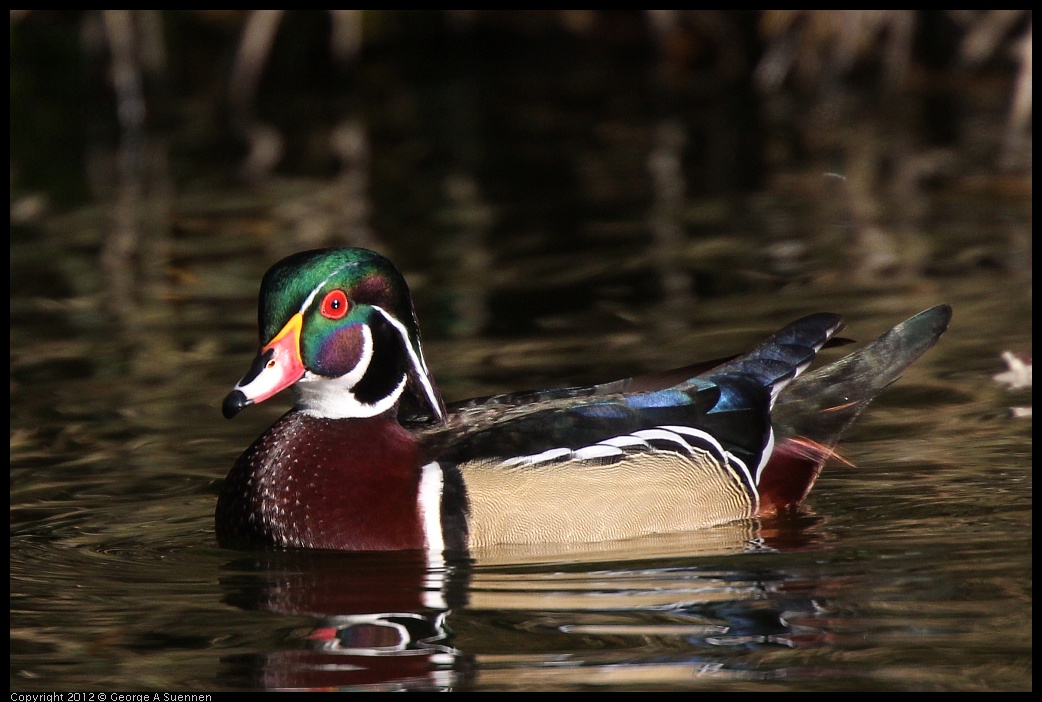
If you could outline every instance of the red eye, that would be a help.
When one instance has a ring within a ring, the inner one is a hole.
[[[335,320],[343,318],[348,311],[350,306],[346,295],[343,291],[338,289],[330,292],[323,298],[320,310],[322,315],[327,318]]]

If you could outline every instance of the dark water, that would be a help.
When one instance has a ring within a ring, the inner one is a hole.
[[[1003,351],[1031,354],[1030,181],[967,165],[963,175],[913,192],[876,194],[886,213],[865,218],[853,176],[838,186],[818,164],[769,173],[767,187],[726,195],[712,193],[712,154],[690,154],[709,124],[733,141],[741,126],[720,103],[692,122],[667,109],[603,101],[610,82],[587,58],[558,73],[517,65],[488,96],[488,73],[449,73],[426,94],[459,106],[463,119],[446,118],[432,102],[413,104],[417,125],[372,121],[370,181],[362,196],[374,228],[341,233],[344,182],[283,177],[256,189],[186,187],[166,205],[160,234],[150,230],[155,199],[134,200],[147,242],[115,272],[101,263],[125,202],[40,218],[11,232],[11,686],[20,691],[208,690],[254,688],[529,690],[1025,690],[1032,682],[1031,421],[1010,408],[1031,406],[1030,390],[1010,391],[995,381]],[[219,402],[245,370],[254,350],[256,289],[263,270],[281,255],[318,242],[376,245],[398,260],[414,288],[430,365],[448,399],[613,378],[736,353],[791,319],[822,309],[846,315],[849,337],[866,341],[919,310],[946,301],[956,309],[950,332],[867,411],[840,447],[845,461],[827,466],[801,515],[781,520],[579,548],[495,550],[430,570],[408,554],[254,554],[221,550],[213,542],[212,515],[221,480],[236,456],[288,406],[281,396],[226,423]],[[678,194],[660,179],[678,153],[699,166],[671,172],[687,188]],[[621,92],[646,79],[615,66]],[[527,97],[516,113],[506,110],[512,90]],[[596,86],[576,99],[575,85]]]
[[[1023,689],[1031,679],[1031,421],[1012,418],[1007,407],[1030,402],[994,384],[1001,350],[1030,348],[1024,285],[986,273],[915,289],[855,294],[813,288],[772,299],[738,296],[699,305],[697,329],[676,332],[676,342],[648,348],[657,331],[637,322],[632,330],[432,341],[428,361],[449,387],[492,393],[516,376],[516,386],[567,378],[580,366],[583,378],[731,351],[797,310],[842,309],[852,318],[850,333],[863,337],[930,303],[949,300],[957,311],[950,334],[865,414],[842,450],[855,467],[829,466],[799,519],[606,545],[604,549],[478,553],[477,564],[429,574],[407,557],[256,557],[219,550],[212,539],[212,513],[219,482],[235,457],[286,405],[279,399],[229,424],[219,417],[219,400],[247,362],[245,320],[228,325],[221,306],[248,307],[207,293],[169,318],[164,341],[146,344],[149,356],[117,364],[105,358],[111,336],[89,311],[37,297],[16,297],[12,304],[29,308],[14,329],[11,502],[12,684],[19,689],[206,689],[251,686],[373,685],[390,688],[605,689]],[[397,650],[347,615],[399,611],[418,618],[431,643]],[[315,636],[339,627],[361,642],[334,645]],[[56,335],[58,323],[80,330]],[[241,278],[244,299],[252,281]]]

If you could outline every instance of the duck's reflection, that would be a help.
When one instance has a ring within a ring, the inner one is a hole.
[[[227,570],[235,572],[223,579],[227,602],[244,609],[313,618],[310,630],[292,632],[282,648],[300,647],[295,650],[282,650],[258,656],[230,657],[224,661],[228,675],[249,677],[249,685],[267,689],[305,689],[350,688],[392,690],[452,689],[464,678],[468,667],[463,654],[452,647],[446,617],[454,608],[462,606],[466,588],[468,560],[431,568],[422,554],[407,552],[385,553],[267,552],[229,562]]]
[[[538,651],[548,646],[558,653],[567,652],[579,677],[586,666],[609,665],[612,671],[636,671],[649,663],[624,646],[610,656],[587,639],[665,636],[691,644],[672,665],[728,673],[702,647],[762,645],[796,641],[781,613],[813,612],[814,602],[795,602],[800,586],[786,594],[788,578],[774,572],[760,559],[725,559],[735,570],[722,569],[719,557],[754,552],[811,548],[820,538],[814,518],[803,517],[770,524],[748,521],[702,532],[561,549],[510,547],[431,565],[422,553],[267,552],[240,556],[228,564],[223,583],[227,602],[248,611],[264,611],[287,616],[279,625],[275,652],[225,658],[223,674],[252,687],[268,689],[447,690],[472,687],[479,672],[484,680],[510,685],[512,673],[528,677],[541,667]],[[295,628],[292,617],[304,618],[304,626]]]

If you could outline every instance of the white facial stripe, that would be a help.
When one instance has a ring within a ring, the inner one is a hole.
[[[386,320],[398,331],[402,338],[413,368],[417,371],[418,377],[431,406],[438,419],[444,419],[437,394],[429,380],[429,372],[422,355],[422,350],[418,351],[413,347],[407,330],[404,325],[379,306],[374,305],[373,308],[383,315]]]
[[[312,290],[304,301],[299,311],[302,314],[310,307],[318,293],[333,277],[337,275],[346,268],[358,264],[354,262],[350,262],[336,269],[330,274],[317,286]]]
[[[406,375],[391,393],[374,404],[361,403],[351,390],[363,378],[371,363],[374,351],[372,332],[368,325],[360,325],[363,333],[363,351],[358,363],[350,372],[337,378],[327,378],[308,371],[294,387],[297,394],[297,406],[299,410],[314,416],[330,418],[363,418],[375,416],[388,410],[398,402],[407,382]],[[443,419],[436,393],[428,380],[428,372],[422,353],[418,355],[414,350],[404,326],[379,306],[372,305],[398,332],[408,353],[412,366],[419,370],[418,374],[431,405],[439,418]],[[346,268],[357,265],[353,261],[334,270],[310,292],[299,309],[302,314],[309,309],[322,289]]]

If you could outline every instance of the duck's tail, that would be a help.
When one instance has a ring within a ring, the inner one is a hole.
[[[951,306],[939,305],[913,316],[855,352],[831,364],[792,379],[777,397],[771,416],[775,439],[774,451],[761,473],[758,485],[761,514],[770,514],[798,505],[806,496],[842,434],[874,397],[897,379],[905,369],[936,343],[947,328],[952,314]]]

